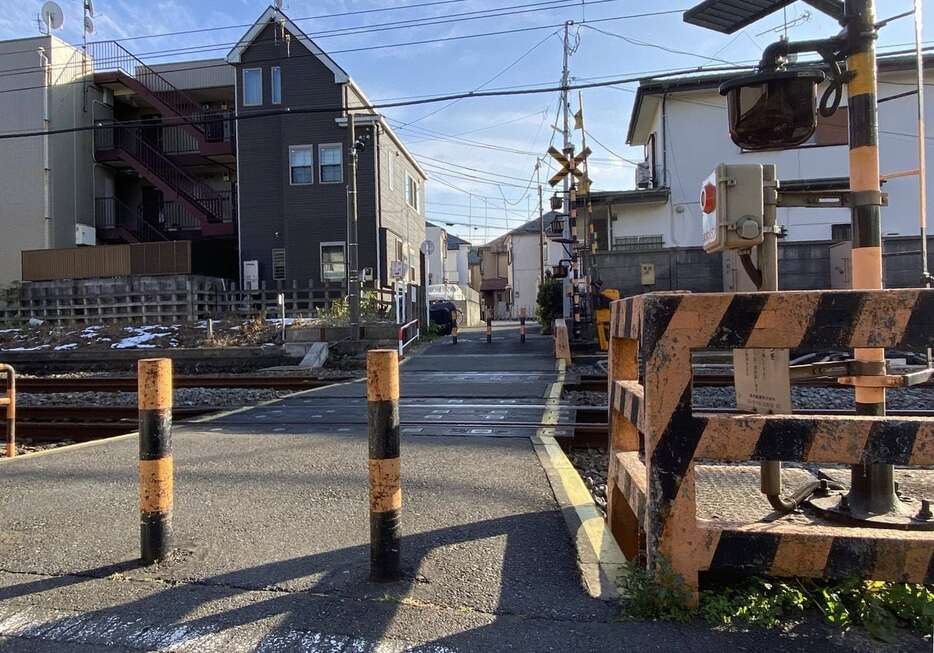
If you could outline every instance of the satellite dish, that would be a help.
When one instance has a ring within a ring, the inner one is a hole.
[[[40,10],[40,16],[42,21],[47,27],[49,32],[56,30],[61,28],[64,22],[64,15],[62,9],[56,2],[50,1],[44,3]]]
[[[95,27],[93,21],[90,16],[84,16],[84,29],[85,33],[90,34],[94,33]]]

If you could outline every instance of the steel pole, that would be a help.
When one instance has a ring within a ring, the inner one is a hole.
[[[359,340],[360,334],[360,292],[357,237],[358,210],[357,191],[357,171],[358,155],[355,131],[355,118],[353,112],[348,112],[348,134],[350,145],[350,183],[348,193],[348,200],[347,269],[349,310],[349,317],[352,340]]]
[[[847,69],[851,77],[847,82],[849,113],[849,167],[852,196],[852,289],[878,290],[883,288],[883,266],[881,228],[881,192],[878,135],[878,115],[875,12],[875,0],[845,0],[846,31],[849,44]],[[853,465],[851,469],[851,487],[846,504],[851,515],[858,516],[898,512],[901,503],[895,492],[893,465],[871,463]],[[885,389],[866,378],[885,374],[885,352],[883,348],[860,348],[854,350],[854,357],[862,369],[855,379],[856,412],[860,415],[885,416]]]

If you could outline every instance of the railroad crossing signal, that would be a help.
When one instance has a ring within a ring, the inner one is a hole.
[[[550,147],[547,152],[561,165],[561,169],[549,180],[549,185],[553,187],[560,183],[569,173],[589,187],[589,182],[579,167],[587,158],[591,153],[590,147],[586,148],[579,154],[574,156],[571,150],[564,153],[554,147]]]

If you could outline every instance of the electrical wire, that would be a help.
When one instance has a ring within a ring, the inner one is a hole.
[[[445,43],[454,41],[508,35],[563,27],[563,23],[549,25],[533,26],[488,32],[459,35],[413,41],[367,46],[328,51],[327,56],[338,54],[350,53],[428,44]],[[201,70],[230,67],[229,63],[224,61],[216,63],[207,63],[197,66],[188,65],[177,68],[163,68],[155,72],[161,75],[173,72],[189,72]],[[624,20],[673,13],[682,13],[678,11],[650,12],[638,14],[631,14],[591,20],[590,22],[606,22]],[[45,89],[44,85],[0,89],[0,93],[6,93],[41,89]],[[282,56],[255,59],[250,62],[256,64],[283,61]],[[86,83],[85,80],[76,80],[68,82],[64,82],[56,86],[78,85]],[[319,57],[313,53],[291,55],[289,59],[312,57]],[[31,68],[31,72],[35,72],[36,68]],[[144,65],[158,65],[152,63]]]

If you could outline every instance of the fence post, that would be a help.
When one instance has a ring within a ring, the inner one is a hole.
[[[7,393],[5,398],[6,406],[6,427],[7,431],[5,452],[7,457],[16,457],[15,412],[16,397],[15,382],[15,371],[13,367],[8,365],[3,365],[7,380]]]
[[[459,313],[456,308],[452,314],[452,322],[453,320],[452,329],[452,344],[456,345],[458,340],[458,319]]]
[[[486,342],[491,345],[492,341],[492,311],[487,313],[486,326]]]
[[[383,349],[369,351],[367,355],[367,380],[369,440],[369,454],[370,572],[371,580],[379,582],[394,581],[400,579],[400,554],[401,534],[400,523],[402,503],[400,476],[399,365],[397,351]]]
[[[163,560],[168,556],[171,545],[171,536],[174,476],[171,438],[173,393],[172,359],[142,359],[138,363],[139,449],[140,535],[142,563],[147,565]]]

